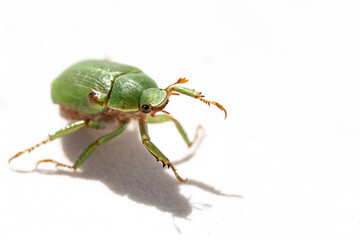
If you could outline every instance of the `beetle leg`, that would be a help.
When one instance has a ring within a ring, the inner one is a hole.
[[[171,93],[173,91],[175,91],[182,94],[198,99],[203,102],[210,106],[210,104],[212,104],[216,106],[225,113],[225,120],[227,116],[227,112],[225,108],[219,103],[218,102],[205,100],[203,97],[205,97],[199,92],[195,91],[195,90],[180,86],[175,86],[167,90]]]
[[[37,169],[39,164],[49,162],[55,164],[58,168],[58,166],[70,168],[75,170],[72,166],[60,163],[52,159],[43,159],[45,160],[40,160],[36,162],[35,169]]]
[[[139,120],[139,125],[142,142],[149,152],[159,161],[159,160],[163,163],[163,167],[167,166],[172,169],[177,179],[182,182],[184,183],[188,180],[180,177],[171,163],[167,157],[150,141],[150,137],[148,133],[147,126],[147,124],[145,120]]]
[[[112,132],[100,138],[86,148],[84,152],[80,155],[78,159],[73,166],[63,164],[58,162],[51,159],[47,159],[38,161],[35,166],[37,166],[42,163],[49,162],[56,164],[56,166],[66,167],[68,168],[77,169],[91,154],[94,151],[96,147],[112,139],[124,131],[128,124],[129,123],[123,123],[119,128]]]
[[[148,124],[149,123],[161,123],[169,121],[173,121],[176,127],[181,135],[188,146],[189,147],[191,147],[196,141],[198,137],[198,134],[201,129],[203,129],[200,125],[197,127],[193,141],[190,141],[185,131],[179,121],[174,118],[170,115],[160,114],[162,115],[157,115],[154,117],[148,116],[146,120]]]
[[[18,157],[24,153],[29,152],[40,146],[57,138],[59,138],[74,132],[86,126],[92,127],[96,128],[98,124],[97,123],[90,120],[80,120],[69,125],[54,133],[49,135],[47,139],[29,148],[19,152],[10,158],[8,161],[10,163],[13,159]]]

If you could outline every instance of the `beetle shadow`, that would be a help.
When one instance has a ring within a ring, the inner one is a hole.
[[[121,135],[102,145],[95,150],[83,164],[76,173],[59,168],[55,171],[40,171],[46,174],[56,174],[95,180],[99,180],[109,187],[114,193],[127,197],[137,202],[155,207],[164,212],[169,212],[176,217],[185,218],[190,215],[193,209],[189,199],[180,194],[180,188],[181,183],[174,177],[172,171],[165,168],[164,170],[161,163],[156,161],[154,157],[143,147],[140,138],[138,129],[126,129]],[[97,130],[86,128],[62,138],[62,147],[67,157],[73,163],[87,146],[101,136],[104,135],[110,131]],[[192,185],[217,195],[231,197],[242,197],[237,195],[229,195],[225,194],[211,186],[196,180],[190,180],[185,184]],[[189,160],[195,154],[191,153],[177,162],[183,162]]]

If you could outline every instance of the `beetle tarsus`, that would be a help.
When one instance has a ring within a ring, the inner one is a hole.
[[[190,149],[194,144],[195,143],[196,143],[199,137],[199,135],[200,129],[203,133],[201,134],[203,134],[202,138],[204,136],[205,132],[204,128],[200,125],[198,125],[195,132],[195,135],[192,141],[188,146]]]
[[[8,160],[8,164],[9,163],[14,159],[27,152],[29,152],[29,153],[35,149],[36,148],[52,140],[51,139],[50,136],[48,139],[44,140],[41,142],[37,144],[36,145],[24,150],[19,152],[13,156]]]
[[[75,170],[77,169],[72,166],[60,163],[52,159],[43,159],[45,160],[40,160],[36,162],[35,167],[36,171],[37,170],[39,165],[42,163],[51,163],[55,164],[56,167],[64,167],[72,169],[75,171],[77,171]]]
[[[227,112],[226,110],[220,103],[213,101],[206,100],[201,97],[198,97],[199,100],[205,103],[206,103],[209,107],[211,103],[212,104],[216,106],[221,110],[224,111],[225,115],[225,120],[227,117]]]
[[[185,183],[189,180],[187,178],[185,179],[181,178],[177,172],[176,170],[170,162],[168,166],[170,166],[174,173],[176,177],[180,182]]]

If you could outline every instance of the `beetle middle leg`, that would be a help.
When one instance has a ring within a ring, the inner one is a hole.
[[[146,120],[147,122],[152,124],[155,123],[161,123],[171,121],[173,121],[176,127],[181,135],[188,146],[190,148],[196,141],[198,137],[198,134],[201,129],[203,129],[200,125],[197,127],[193,141],[190,141],[187,135],[187,134],[182,126],[179,121],[174,118],[170,115],[166,114],[162,114],[151,117],[153,116],[148,116]]]
[[[55,164],[58,166],[70,168],[76,170],[91,154],[95,149],[98,146],[112,139],[121,133],[125,130],[128,124],[129,123],[122,123],[122,125],[114,131],[102,137],[101,137],[93,143],[88,146],[85,150],[79,157],[73,166],[60,163],[56,161],[51,159],[47,159],[41,160],[36,163],[36,168],[39,164],[49,162]]]
[[[147,149],[157,160],[162,162],[163,163],[163,167],[167,166],[172,169],[177,179],[182,182],[187,182],[187,179],[184,179],[180,177],[176,171],[176,170],[167,157],[150,141],[150,137],[148,133],[147,125],[146,121],[143,120],[139,120],[139,125],[142,142]]]

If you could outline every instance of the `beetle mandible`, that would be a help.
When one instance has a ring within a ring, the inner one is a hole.
[[[138,68],[105,60],[87,60],[72,65],[52,82],[51,93],[53,101],[60,105],[60,114],[67,119],[74,122],[54,133],[49,134],[48,138],[32,147],[19,152],[9,159],[9,163],[15,158],[26,152],[30,152],[41,145],[74,132],[82,128],[87,127],[98,129],[103,129],[110,125],[117,124],[117,129],[101,137],[87,147],[72,166],[60,163],[51,159],[37,160],[36,167],[41,163],[50,162],[58,166],[76,169],[86,160],[96,147],[108,141],[123,132],[131,120],[138,120],[143,146],[158,160],[163,163],[163,167],[167,166],[172,169],[177,179],[182,182],[188,181],[180,177],[169,160],[150,140],[147,128],[147,123],[160,123],[172,120],[189,148],[195,140],[190,141],[186,133],[180,123],[167,112],[163,110],[168,103],[170,96],[183,94],[194,98],[206,103],[215,105],[225,113],[225,119],[228,114],[222,105],[214,101],[205,100],[200,92],[184,87],[175,85],[186,83],[187,79],[181,78],[175,83],[164,89],[158,88],[156,82],[146,75]],[[166,114],[156,115],[158,111]]]

